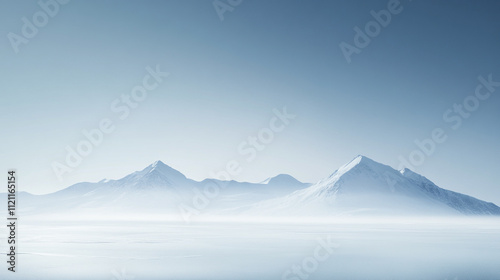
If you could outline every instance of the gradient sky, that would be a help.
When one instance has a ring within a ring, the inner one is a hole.
[[[221,21],[210,1],[73,1],[61,7],[59,12],[15,53],[7,35],[11,32],[21,35],[24,17],[31,19],[40,8],[36,1],[0,1],[0,77],[1,109],[0,170],[17,168],[22,190],[38,194],[53,192],[81,181],[98,181],[104,178],[120,178],[159,159],[193,179],[201,180],[210,176],[210,172],[223,170],[229,160],[241,162],[242,172],[235,180],[257,182],[280,173],[288,173],[303,181],[314,182],[328,175],[360,153],[397,169],[400,156],[406,157],[417,148],[413,141],[430,137],[433,129],[441,127],[449,137],[422,164],[414,169],[442,187],[500,204],[500,87],[455,131],[443,118],[443,113],[474,92],[480,75],[500,82],[500,1],[401,1],[402,12],[393,16],[387,27],[347,63],[339,47],[340,42],[353,43],[355,25],[363,28],[373,18],[369,11],[386,9],[389,1],[257,1],[245,0]],[[58,180],[51,166],[54,161],[64,163],[66,145],[74,147],[83,139],[82,129],[95,129],[102,118],[111,118],[117,127],[75,169]],[[123,120],[110,110],[110,103],[142,82],[147,66],[157,66],[171,75]],[[238,145],[269,124],[274,108],[284,108],[297,117],[249,162],[237,150]]]

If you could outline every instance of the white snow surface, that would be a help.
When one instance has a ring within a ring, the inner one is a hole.
[[[210,179],[199,182],[190,179],[160,161],[118,180],[104,180],[96,183],[82,182],[55,193],[46,195],[18,194],[18,261],[16,274],[1,268],[0,279],[12,280],[109,279],[113,280],[168,279],[282,279],[286,280],[309,279],[500,279],[500,218],[497,206],[468,196],[439,188],[428,179],[407,169],[399,171],[360,155],[315,185],[305,184],[288,175],[280,175],[258,184]],[[183,204],[200,212],[189,221],[184,221],[178,209]],[[0,253],[6,256],[8,227],[0,227]],[[0,194],[0,215],[6,216],[6,194]],[[326,248],[330,241],[336,246]]]

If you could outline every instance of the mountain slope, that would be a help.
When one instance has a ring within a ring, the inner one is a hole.
[[[55,213],[92,213],[101,215],[109,213],[126,216],[131,213],[141,215],[146,213],[179,215],[179,209],[191,208],[201,213],[232,215],[243,213],[271,216],[276,215],[292,216],[297,215],[400,215],[500,215],[500,208],[494,204],[465,195],[440,188],[426,178],[407,169],[399,171],[363,156],[359,156],[314,185],[302,183],[289,175],[282,174],[257,184],[233,181],[222,181],[214,179],[207,179],[200,182],[189,179],[180,172],[159,161],[117,180],[104,180],[95,183],[85,182],[76,184],[55,193],[44,195],[33,195],[26,193],[20,195],[20,212],[24,214]]]
[[[431,181],[425,177],[414,172],[408,169],[401,170],[401,174],[410,180],[419,187],[425,193],[431,198],[440,201],[464,214],[489,214],[500,215],[500,208],[491,202],[486,202],[467,195],[443,189],[437,186]]]
[[[282,198],[274,199],[257,204],[254,210],[255,213],[285,213],[321,215],[329,215],[333,214],[342,215],[358,213],[369,214],[411,215],[458,214],[493,215],[500,215],[500,208],[496,205],[473,198],[469,196],[446,190],[440,188],[424,177],[407,170],[400,172],[388,166],[376,162],[364,156],[359,156],[337,170],[330,176],[307,188],[295,192]]]
[[[180,172],[163,163],[162,161],[155,161],[154,163],[148,166],[142,170],[133,173],[121,179],[112,182],[112,186],[124,186],[138,188],[167,187],[172,187],[185,184],[195,182],[185,177],[181,172]]]
[[[300,182],[289,175],[280,175],[271,179],[267,184],[257,184],[233,181],[224,181],[213,179],[209,179],[199,182],[190,179],[178,171],[160,161],[156,161],[143,169],[116,180],[102,180],[96,183],[84,182],[75,184],[67,188],[51,194],[34,196],[30,195],[29,203],[21,203],[21,211],[25,214],[30,214],[44,212],[63,212],[74,211],[100,213],[141,213],[145,212],[159,214],[163,213],[178,214],[180,206],[193,207],[206,202],[207,206],[202,208],[203,212],[224,212],[239,209],[260,201],[283,196],[311,185]]]

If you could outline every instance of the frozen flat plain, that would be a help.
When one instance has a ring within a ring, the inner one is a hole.
[[[500,279],[500,218],[406,218],[394,219],[368,218],[317,220],[288,220],[270,219],[263,221],[237,219],[185,223],[181,221],[164,221],[160,219],[140,220],[61,220],[28,217],[20,220],[19,230],[18,271],[14,273],[7,271],[7,266],[0,270],[0,279],[51,279],[114,279],[118,280],[165,279],[379,279]],[[7,231],[4,226],[0,231],[2,253],[5,257]],[[334,247],[324,246],[329,243],[339,245]]]

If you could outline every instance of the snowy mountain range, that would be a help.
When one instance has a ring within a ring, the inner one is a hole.
[[[315,184],[302,183],[289,175],[282,174],[259,183],[252,183],[207,179],[200,182],[189,179],[180,172],[159,161],[157,161],[143,169],[117,180],[104,180],[94,183],[85,182],[76,184],[55,193],[44,195],[20,194],[20,210],[26,214],[61,212],[70,213],[75,211],[81,213],[162,213],[179,214],[180,209],[187,208],[214,214],[283,215],[458,215],[500,215],[500,206],[462,194],[440,188],[426,178],[408,169],[399,171],[363,156],[359,156]]]
[[[320,215],[331,214],[369,214],[412,215],[455,214],[478,215],[500,215],[500,208],[494,204],[487,202],[462,194],[440,188],[423,176],[406,169],[399,171],[374,161],[364,156],[359,156],[340,168],[328,177],[309,187],[292,193],[284,197],[262,202],[257,207],[258,212],[282,213],[299,215],[304,213]]]

